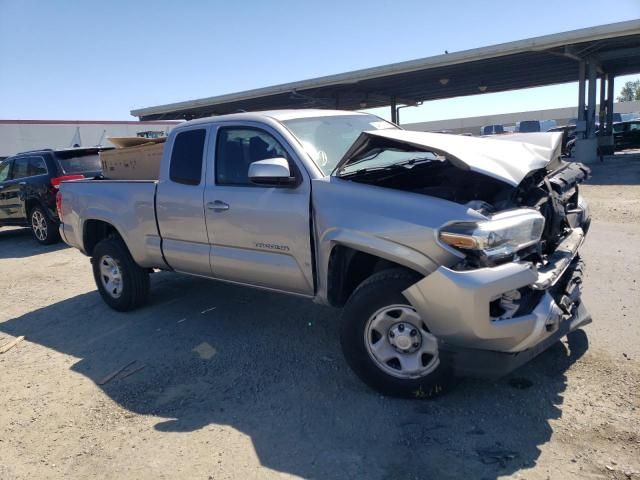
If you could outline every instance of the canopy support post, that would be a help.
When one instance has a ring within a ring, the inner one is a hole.
[[[397,124],[398,122],[398,118],[397,103],[395,95],[394,97],[391,97],[391,102],[390,106],[391,110],[391,121],[392,123]]]

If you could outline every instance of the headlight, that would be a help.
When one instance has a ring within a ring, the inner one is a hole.
[[[545,220],[540,213],[532,209],[519,209],[496,214],[486,221],[474,222],[460,222],[447,225],[440,230],[439,237],[442,242],[461,250],[477,252],[492,261],[511,256],[518,251],[539,241],[544,228]]]

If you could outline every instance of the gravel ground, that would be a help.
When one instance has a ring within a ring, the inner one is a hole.
[[[584,297],[595,322],[560,342],[529,364],[500,381],[460,380],[455,389],[434,401],[386,399],[368,389],[354,377],[342,359],[337,339],[339,312],[299,299],[166,273],[153,274],[151,306],[125,315],[107,309],[95,290],[87,258],[66,246],[38,247],[25,229],[0,230],[0,346],[23,334],[27,339],[0,357],[0,478],[192,478],[196,479],[311,478],[423,479],[472,478],[582,479],[587,478],[640,479],[640,297],[637,284],[640,272],[640,158],[626,155],[594,166],[594,177],[584,191],[593,208],[594,222],[583,251],[588,267]]]

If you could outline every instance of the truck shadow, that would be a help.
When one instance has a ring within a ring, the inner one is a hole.
[[[65,243],[61,242],[51,245],[40,245],[34,239],[30,228],[16,228],[12,227],[4,228],[0,228],[0,259],[19,258],[24,258],[47,253],[53,252],[67,248],[69,248]]]
[[[96,292],[86,293],[0,324],[1,331],[81,359],[71,369],[96,382],[132,361],[146,367],[130,376],[118,375],[101,388],[110,398],[132,413],[165,417],[154,427],[160,432],[190,432],[211,424],[228,425],[250,436],[262,466],[307,478],[495,478],[535,466],[541,447],[552,435],[550,421],[562,416],[563,393],[568,383],[564,372],[587,350],[588,342],[583,331],[573,333],[567,346],[560,342],[510,378],[495,382],[463,380],[448,394],[434,401],[387,399],[366,388],[350,371],[340,355],[338,340],[338,311],[314,305],[306,300],[163,273],[153,276],[152,304],[141,311],[123,314],[108,310]]]

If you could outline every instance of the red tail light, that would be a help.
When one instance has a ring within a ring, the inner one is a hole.
[[[59,190],[56,195],[56,208],[58,217],[61,222],[63,218],[62,205],[62,194]]]
[[[57,189],[59,188],[61,182],[65,181],[80,180],[85,178],[84,175],[78,174],[72,174],[70,175],[65,175],[51,178],[50,182],[53,187]]]

